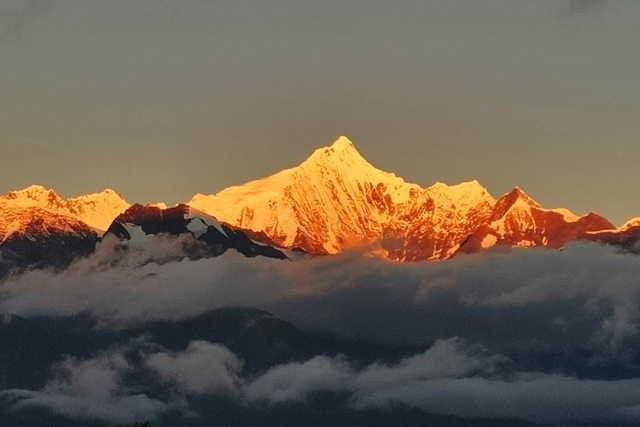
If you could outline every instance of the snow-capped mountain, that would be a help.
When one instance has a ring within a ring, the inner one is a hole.
[[[640,253],[640,218],[635,218],[630,220],[618,229],[598,230],[589,232],[582,236],[584,240],[594,241],[614,245],[630,252],[635,253]]]
[[[460,251],[471,253],[500,244],[523,247],[545,246],[552,248],[561,248],[571,241],[579,239],[589,232],[614,229],[614,225],[604,218],[594,213],[579,217],[565,209],[545,209],[523,192],[520,188],[516,188],[504,196],[495,204],[491,217],[468,238],[463,244]]]
[[[546,246],[558,248],[588,232],[615,228],[610,222],[594,213],[579,217],[565,209],[544,209],[518,188],[497,200],[476,181],[450,186],[440,183],[424,188],[377,169],[365,160],[346,137],[341,137],[330,147],[317,150],[300,166],[285,170],[269,177],[226,189],[215,195],[195,195],[188,205],[211,215],[232,226],[262,234],[277,245],[288,248],[298,247],[315,254],[335,254],[356,245],[366,245],[369,251],[402,261],[446,259],[459,252],[473,252],[500,244],[519,246]]]
[[[18,260],[38,258],[22,256],[28,242],[76,239],[83,250],[66,251],[71,254],[86,254],[105,230],[131,241],[160,233],[179,234],[190,233],[199,241],[213,247],[225,250],[233,247],[248,256],[262,255],[284,257],[283,253],[272,248],[299,249],[312,254],[335,254],[352,248],[399,261],[443,260],[460,253],[472,253],[498,245],[560,248],[574,240],[595,240],[631,248],[640,238],[640,217],[618,228],[594,212],[580,217],[565,209],[545,209],[517,187],[497,200],[477,180],[451,186],[440,183],[424,188],[376,168],[364,159],[346,137],[341,137],[329,147],[318,149],[298,167],[284,170],[269,177],[226,189],[215,195],[196,194],[188,204],[170,208],[163,203],[131,206],[113,190],[65,200],[52,190],[36,185],[0,197],[0,246],[9,241],[20,241],[23,249],[15,253]]]
[[[625,231],[630,229],[634,227],[640,227],[640,217],[636,218],[634,218],[625,223],[621,228],[620,226],[620,230]]]
[[[54,191],[40,186],[34,185],[22,190],[11,192],[0,198],[0,211],[4,211],[19,208],[26,208],[37,207],[58,214],[70,216],[86,224],[98,232],[104,232],[116,217],[127,209],[130,205],[119,195],[111,189],[107,189],[102,192],[69,199],[64,199]]]
[[[174,207],[163,209],[157,206],[136,204],[117,217],[104,235],[112,234],[133,246],[145,245],[152,236],[160,234],[166,234],[176,236],[186,234],[193,236],[193,241],[185,243],[184,249],[186,254],[193,259],[221,255],[229,249],[234,249],[248,257],[263,256],[281,259],[288,259],[284,253],[272,247],[253,241],[242,231],[233,229],[206,214],[186,205],[178,205]]]
[[[29,267],[46,267],[63,268],[69,265],[76,257],[89,255],[93,251],[98,240],[98,235],[91,227],[74,217],[38,207],[8,207],[0,205],[0,279],[14,269],[23,269]]]
[[[68,215],[59,214],[39,207],[16,207],[9,209],[0,209],[0,245],[11,240],[27,240],[34,241],[44,239],[49,239],[61,235],[72,235],[80,237],[89,237],[94,238],[98,235],[88,225]]]
[[[21,269],[29,267],[44,267],[65,268],[78,256],[86,256],[93,252],[100,235],[106,230],[116,216],[127,208],[128,204],[111,189],[103,192],[66,200],[53,191],[40,186],[32,186],[23,190],[11,192],[0,198],[0,278],[15,269]]]
[[[445,258],[457,249],[456,244],[473,230],[478,218],[488,215],[495,200],[477,181],[450,187],[439,183],[427,189],[406,182],[401,178],[377,169],[365,160],[346,137],[341,137],[330,147],[317,150],[297,168],[288,169],[270,177],[240,186],[229,188],[213,196],[196,195],[188,204],[235,227],[261,232],[278,245],[290,248],[298,247],[315,254],[336,254],[353,245],[367,244],[376,251],[400,260]]]

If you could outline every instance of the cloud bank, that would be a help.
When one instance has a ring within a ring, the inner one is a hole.
[[[438,340],[427,351],[389,365],[377,363],[358,368],[344,357],[319,356],[305,362],[280,365],[255,378],[242,378],[242,362],[229,350],[219,345],[195,340],[182,352],[173,353],[163,350],[149,354],[143,352],[142,363],[137,369],[152,373],[183,396],[168,402],[133,393],[137,385],[123,386],[123,374],[132,369],[132,365],[123,352],[113,351],[85,361],[68,358],[56,368],[53,378],[42,391],[11,390],[0,393],[0,397],[13,402],[12,411],[27,411],[35,407],[77,419],[93,419],[122,423],[138,419],[155,419],[168,411],[181,411],[185,417],[196,415],[186,407],[186,396],[232,396],[238,404],[250,408],[283,405],[309,405],[309,399],[318,393],[331,393],[346,396],[345,404],[356,410],[389,409],[399,407],[416,408],[428,413],[463,417],[516,418],[534,422],[555,423],[571,420],[640,421],[640,379],[610,381],[582,379],[559,374],[536,373],[514,370],[507,357],[489,352],[482,346],[468,344],[462,339]]]
[[[353,407],[361,409],[404,406],[421,409],[426,412],[467,417],[502,417],[519,418],[535,422],[556,422],[564,420],[589,420],[634,419],[635,409],[640,399],[640,379],[613,381],[582,380],[557,374],[544,374],[513,371],[507,368],[507,359],[502,356],[487,353],[484,349],[467,345],[460,339],[438,341],[426,352],[403,360],[395,365],[374,364],[359,370],[353,369],[345,360],[319,357],[301,364],[284,365],[274,368],[247,386],[244,392],[245,399],[252,401],[263,401],[273,405],[290,401],[305,402],[309,395],[323,391],[351,393],[350,403]]]
[[[126,325],[160,319],[174,320],[196,316],[220,307],[249,306],[269,311],[307,331],[387,343],[408,344],[428,344],[438,339],[460,336],[492,346],[518,345],[537,340],[552,346],[586,346],[620,352],[638,340],[640,316],[640,258],[594,243],[569,245],[564,251],[528,250],[497,251],[459,257],[446,262],[401,264],[353,253],[288,262],[263,258],[248,259],[231,251],[221,257],[192,261],[178,255],[184,244],[179,239],[155,237],[141,250],[124,250],[115,242],[105,240],[91,257],[79,261],[60,274],[40,269],[0,282],[0,312],[14,313],[24,317],[89,313],[106,325]],[[175,258],[180,262],[166,262]]]
[[[178,399],[147,395],[123,384],[133,362],[110,353],[90,362],[70,358],[56,369],[57,374],[43,390],[4,392],[16,400],[16,407],[44,407],[78,417],[107,417],[97,407],[140,418],[159,416],[181,407],[178,403],[196,396],[224,396],[251,407],[311,402],[318,392],[344,396],[351,409],[410,407],[436,413],[470,417],[515,417],[540,422],[577,418],[635,420],[640,411],[638,348],[640,344],[640,257],[593,243],[570,244],[563,251],[502,249],[436,263],[400,264],[352,252],[330,257],[305,258],[292,262],[263,258],[249,259],[231,251],[220,257],[191,261],[181,253],[190,242],[155,235],[141,248],[124,248],[116,241],[104,240],[93,256],[79,261],[63,272],[31,271],[0,283],[0,311],[24,316],[67,316],[88,312],[105,328],[128,328],[152,320],[175,320],[191,318],[221,307],[248,306],[266,310],[310,333],[387,345],[407,345],[423,349],[398,362],[376,363],[363,366],[361,361],[321,355],[306,361],[275,366],[256,377],[244,376],[241,358],[218,344],[195,340],[179,352],[144,350],[142,361],[133,370],[146,372]],[[102,393],[88,393],[83,372],[104,384]]]

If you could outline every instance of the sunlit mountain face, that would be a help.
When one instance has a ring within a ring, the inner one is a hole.
[[[372,253],[400,261],[435,260],[447,259],[461,252],[475,252],[501,244],[526,247],[543,246],[558,248],[589,233],[617,228],[604,218],[594,213],[579,217],[566,209],[545,209],[529,197],[519,187],[497,200],[477,181],[450,186],[440,183],[424,188],[377,169],[365,160],[346,137],[341,137],[332,146],[320,149],[299,166],[260,180],[229,188],[213,196],[196,195],[188,204],[233,226],[262,233],[279,246],[290,248],[297,247],[314,254],[336,254],[356,245],[369,246]]]
[[[634,241],[634,229],[640,226],[636,218],[619,228],[594,212],[580,217],[566,209],[545,209],[518,187],[496,200],[477,180],[450,186],[440,183],[424,188],[376,168],[363,158],[348,138],[341,137],[330,146],[318,149],[300,165],[263,179],[228,188],[214,195],[196,195],[185,205],[208,216],[210,221],[219,222],[264,244],[284,249],[296,249],[314,255],[336,254],[353,249],[399,261],[444,260],[461,253],[474,253],[497,246],[564,248],[567,243],[578,240],[595,240],[616,243]],[[109,188],[101,193],[65,200],[53,191],[38,185],[12,192],[0,199],[0,241],[19,240],[36,241],[57,236],[92,237],[102,236],[131,205]],[[169,223],[176,212],[162,204],[147,207],[147,212],[167,213],[164,222]],[[192,229],[184,228],[181,232],[195,234]],[[141,212],[140,206],[131,212]],[[190,220],[187,212],[183,218]]]
[[[345,136],[318,150],[299,166],[211,195],[196,194],[189,202],[174,206],[131,204],[113,190],[69,199],[37,185],[0,197],[0,426],[122,426],[148,421],[153,426],[267,426],[633,426],[640,421],[640,220],[634,218],[619,228],[595,212],[580,217],[565,208],[544,208],[518,187],[496,199],[477,181],[448,186],[440,182],[425,188],[371,166]]]

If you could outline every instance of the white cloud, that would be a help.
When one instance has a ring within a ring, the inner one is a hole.
[[[75,419],[91,419],[105,420],[117,423],[123,423],[139,420],[153,420],[163,413],[177,408],[173,405],[151,398],[144,394],[136,394],[127,389],[123,382],[123,376],[133,368],[120,352],[110,352],[93,359],[84,360],[68,357],[54,369],[54,376],[41,391],[15,390],[0,391],[1,396],[14,401],[13,409],[19,411],[27,411],[32,408],[46,408],[55,413]]]
[[[270,404],[282,403],[290,401],[304,402],[310,393],[324,391],[337,392],[349,390],[349,382],[353,374],[350,367],[345,360],[332,358],[324,356],[319,356],[303,363],[294,363],[275,367],[246,386],[244,390],[244,398],[249,401],[266,401]]]
[[[146,361],[146,366],[158,373],[163,381],[176,384],[184,392],[192,395],[223,394],[237,395],[239,391],[240,383],[238,375],[242,368],[242,363],[233,353],[223,346],[202,341],[192,341],[184,351],[174,354],[161,352],[150,355]]]
[[[557,422],[569,420],[639,420],[640,379],[606,381],[582,379],[555,374],[512,372],[500,366],[507,360],[501,356],[488,354],[480,349],[466,346],[460,339],[437,341],[432,348],[421,354],[405,359],[394,365],[375,364],[357,371],[342,358],[318,357],[307,362],[283,365],[272,369],[245,387],[244,399],[251,402],[263,401],[273,405],[289,402],[305,402],[311,394],[321,392],[349,392],[351,405],[356,409],[406,407],[417,408],[429,413],[467,417],[509,417],[538,422]]]

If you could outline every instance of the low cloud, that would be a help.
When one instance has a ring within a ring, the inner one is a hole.
[[[239,358],[217,345],[197,341],[180,352],[156,351],[146,355],[139,367],[172,392],[188,397],[213,395],[233,398],[254,406],[310,401],[316,393],[328,392],[347,396],[349,406],[361,409],[407,406],[431,412],[464,416],[517,417],[540,421],[567,419],[635,419],[640,405],[637,353],[640,340],[640,257],[594,243],[575,243],[560,251],[539,249],[490,251],[436,263],[397,263],[352,252],[336,256],[305,258],[292,262],[261,258],[250,259],[231,251],[220,257],[194,261],[180,255],[184,242],[156,236],[143,249],[123,249],[118,242],[104,242],[93,256],[79,261],[63,272],[31,271],[0,283],[0,311],[27,317],[44,315],[57,316],[91,313],[106,328],[125,328],[153,320],[175,320],[188,318],[231,305],[264,309],[307,332],[386,345],[405,345],[428,350],[394,364],[378,363],[361,368],[361,362],[339,357],[318,356],[307,361],[276,366],[256,378],[244,376]],[[112,409],[138,398],[158,415],[173,403],[107,386],[111,394],[82,396],[69,379],[37,392],[12,392],[26,405],[38,403],[73,408],[90,406],[86,399]]]
[[[395,365],[375,364],[360,370],[355,369],[343,358],[318,357],[304,363],[277,366],[245,387],[244,398],[250,402],[265,402],[271,405],[293,402],[305,402],[309,396],[319,392],[350,393],[349,401],[352,407],[359,409],[404,407],[417,408],[429,413],[467,417],[507,417],[539,422],[556,422],[570,420],[637,420],[640,413],[637,409],[640,401],[640,379],[613,381],[583,380],[562,375],[520,372],[507,369],[508,363],[503,356],[490,354],[476,346],[469,347],[460,339],[436,341],[432,348],[423,353],[403,360]]]
[[[294,363],[275,367],[248,385],[244,391],[245,399],[250,402],[265,401],[271,404],[290,402],[305,402],[309,394],[316,392],[327,391],[336,393],[349,390],[348,381],[352,379],[353,374],[350,366],[345,359],[337,359],[324,356],[320,356],[303,363]]]
[[[0,397],[13,402],[13,411],[27,411],[37,408],[42,408],[73,419],[104,420],[116,423],[124,423],[144,419],[153,420],[162,414],[176,408],[171,404],[154,399],[142,393],[133,393],[124,385],[124,375],[133,370],[133,366],[129,363],[121,352],[110,352],[93,359],[84,360],[68,357],[53,369],[54,376],[41,391],[17,390],[0,391]]]
[[[562,251],[538,250],[517,250],[461,256],[445,262],[401,264],[353,253],[288,262],[259,257],[251,260],[231,250],[221,257],[192,261],[179,254],[186,242],[155,236],[142,251],[124,249],[116,242],[104,241],[92,257],[79,261],[60,274],[40,269],[0,282],[0,311],[27,317],[46,315],[63,316],[89,312],[103,324],[121,327],[151,320],[174,320],[196,316],[221,307],[248,306],[266,310],[308,332],[335,335],[380,343],[418,345],[458,336],[504,351],[508,347],[526,349],[535,342],[552,349],[586,348],[620,354],[630,350],[640,341],[640,258],[594,243],[569,245]]]
[[[42,391],[11,390],[0,392],[0,398],[11,403],[12,411],[29,411],[38,407],[73,419],[100,420],[116,423],[125,423],[142,419],[154,420],[170,411],[180,411],[186,416],[197,416],[186,404],[188,396],[207,397],[225,396],[234,398],[237,405],[251,410],[280,405],[308,405],[317,393],[330,393],[342,397],[344,404],[355,410],[413,408],[429,413],[462,417],[515,418],[538,423],[555,423],[572,420],[603,421],[640,421],[640,379],[604,380],[581,379],[561,374],[532,372],[515,369],[515,365],[505,356],[491,352],[481,345],[470,345],[463,339],[438,340],[426,351],[391,364],[375,363],[363,367],[342,356],[333,357],[319,356],[305,362],[284,364],[272,368],[258,377],[243,377],[242,362],[226,347],[203,341],[192,341],[183,352],[169,352],[148,342],[133,348],[141,357],[137,363],[127,359],[123,350],[111,351],[90,360],[67,358],[53,370],[53,377]],[[169,403],[132,391],[148,385],[147,375],[157,375],[166,386],[175,387],[177,394]],[[137,374],[126,381],[126,374],[135,369]]]
[[[184,352],[174,353],[156,353],[148,357],[146,361],[146,367],[156,372],[164,382],[176,384],[182,392],[191,395],[200,395],[221,394],[238,395],[240,387],[240,381],[238,375],[242,368],[242,363],[233,353],[223,346],[202,341],[192,341]]]

